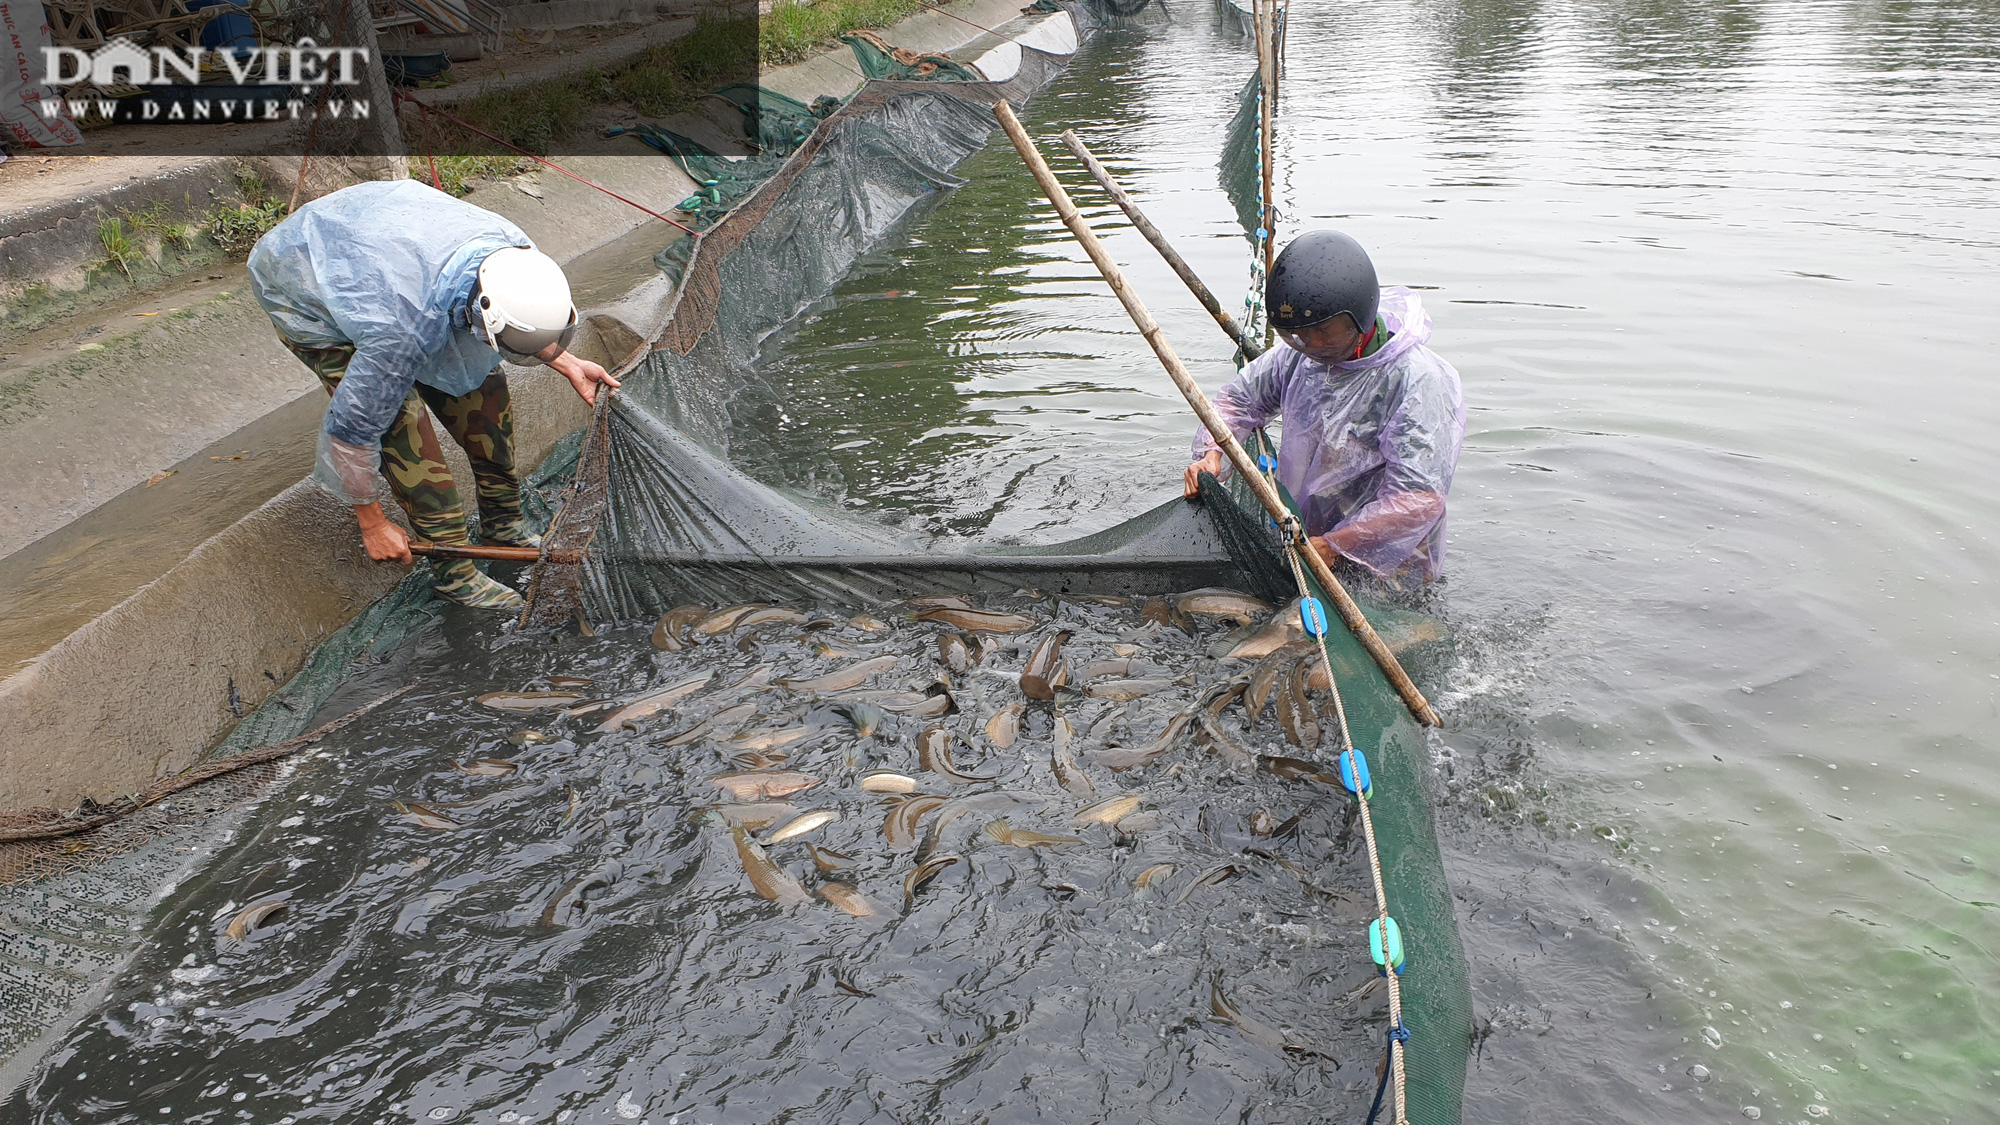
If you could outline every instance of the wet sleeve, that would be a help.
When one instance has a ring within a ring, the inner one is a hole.
[[[1439,370],[1411,379],[1381,430],[1378,448],[1386,461],[1375,497],[1334,528],[1328,538],[1341,553],[1381,575],[1395,571],[1423,545],[1446,515],[1447,497],[1463,440],[1463,407],[1456,373],[1439,361]]]
[[[417,358],[411,347],[377,341],[359,345],[328,406],[320,438],[314,478],[352,506],[374,502],[380,487],[379,468],[382,438],[394,424],[414,383]]]
[[[1241,441],[1247,440],[1251,433],[1278,415],[1284,392],[1284,377],[1279,360],[1286,349],[1278,347],[1265,352],[1211,397],[1212,401],[1230,431]],[[1192,459],[1198,460],[1219,446],[1205,426],[1197,423],[1191,449]],[[1225,460],[1223,477],[1231,471]]]

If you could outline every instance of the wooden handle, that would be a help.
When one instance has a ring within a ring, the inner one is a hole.
[[[1063,222],[1081,244],[1187,401],[1268,513],[1287,530],[1305,564],[1329,596],[1344,623],[1384,673],[1418,721],[1428,726],[1439,726],[1439,718],[1326,564],[1305,540],[1304,531],[1186,369],[1143,303],[1130,287],[1046,163],[1004,99],[993,106],[1000,123]]]
[[[1220,301],[1172,246],[1165,235],[1149,219],[1073,131],[1065,131],[1060,138],[1132,222],[1134,227],[1150,242],[1222,329],[1241,349],[1246,358],[1254,359],[1265,350],[1262,344],[1252,340],[1223,307]]]
[[[410,552],[414,555],[436,558],[524,562],[539,562],[543,555],[538,548],[523,547],[480,546],[439,544],[414,540],[409,543]]]

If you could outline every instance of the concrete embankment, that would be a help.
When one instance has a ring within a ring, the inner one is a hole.
[[[9,623],[0,640],[0,724],[0,808],[59,807],[129,792],[191,763],[297,670],[314,646],[397,581],[403,571],[366,561],[347,512],[300,475],[318,418],[316,381],[279,344],[245,290],[241,263],[230,262],[193,280],[45,327],[0,345],[0,478],[10,482],[0,521],[0,581],[9,592]],[[679,232],[619,201],[550,170],[478,185],[470,199],[517,222],[572,273],[586,318],[600,314],[578,350],[609,364],[639,337],[603,314],[665,289],[650,259]],[[530,466],[584,419],[584,406],[563,381],[541,368],[511,372],[520,449]],[[664,213],[695,187],[671,162],[646,149],[634,155],[589,155],[566,161],[578,174]],[[957,49],[1020,14],[1014,0],[971,0],[885,28],[885,39],[925,53]],[[765,86],[804,100],[851,93],[864,78],[844,47],[760,76]],[[466,471],[461,455],[446,442],[456,472]]]
[[[33,620],[0,633],[0,643],[27,656],[0,687],[0,809],[67,805],[131,793],[192,763],[299,669],[312,649],[403,578],[403,568],[367,563],[348,512],[303,475],[324,400],[307,373],[278,350],[267,324],[242,293],[240,265],[178,297],[181,318],[145,317],[135,332],[106,312],[82,338],[112,355],[65,376],[89,410],[28,412],[11,437],[34,432],[37,417],[79,450],[80,482],[95,472],[123,486],[107,504],[72,498],[50,472],[39,485],[83,514],[0,560],[0,581],[9,592],[34,587]],[[216,854],[261,783],[218,781],[175,795],[128,820],[136,835],[80,857],[42,855],[46,878],[0,889],[0,1101],[26,1082],[69,1025],[96,1002],[148,932],[147,915]],[[545,172],[480,186],[473,201],[510,216],[566,265],[589,326],[577,348],[605,362],[639,344],[671,294],[652,258],[677,232],[570,179]],[[884,38],[921,51],[1020,56],[1020,46],[971,33],[968,23],[1027,33],[1014,0],[978,0],[885,29]],[[540,369],[511,371],[523,458],[531,464],[586,418],[582,404],[559,378]],[[578,171],[662,212],[693,187],[667,160],[649,154],[577,159]],[[764,85],[801,99],[853,92],[863,78],[847,55],[831,53],[762,77]],[[147,428],[160,453],[92,461],[109,428],[91,417]],[[156,376],[170,351],[187,391],[163,383],[148,407],[124,407],[121,379]],[[228,378],[262,359],[269,367],[268,405],[250,409]],[[1076,45],[1067,13],[1048,15],[1023,42]],[[145,485],[163,461],[180,471]],[[175,408],[198,395],[210,395],[201,408]],[[46,355],[67,354],[45,337]],[[447,442],[456,473],[466,467]]]

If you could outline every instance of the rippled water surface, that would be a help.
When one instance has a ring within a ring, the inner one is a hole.
[[[1420,288],[1437,325],[1433,346],[1461,370],[1471,414],[1443,603],[1457,633],[1459,662],[1431,689],[1447,711],[1447,851],[1481,1013],[1493,1029],[1472,1072],[1469,1121],[1726,1119],[1986,1119],[2000,1093],[1993,752],[2000,659],[1992,373],[2000,296],[2000,6],[1989,3],[1449,3],[1295,6],[1280,130],[1282,231],[1337,225],[1370,246],[1386,281]],[[975,158],[975,179],[804,328],[783,361],[833,414],[798,414],[779,442],[738,430],[776,476],[857,494],[916,526],[1035,535],[1133,513],[1162,496],[1186,455],[1187,413],[1004,148]],[[1207,12],[1181,4],[1172,22],[1108,37],[1039,110],[1042,135],[1076,127],[1219,291],[1239,292],[1248,252],[1215,176],[1215,153],[1249,56]],[[1057,164],[1202,378],[1226,378],[1227,345],[1066,158]]]
[[[1296,7],[1280,126],[1282,231],[1335,224],[1371,247],[1385,281],[1419,288],[1465,385],[1472,426],[1454,493],[1452,560],[1439,600],[1457,656],[1425,682],[1447,721],[1438,752],[1444,842],[1485,1036],[1468,1087],[1468,1121],[1988,1120],[2000,1092],[1993,769],[2000,685],[1991,374],[2000,294],[2000,5],[1986,3],[1446,3]],[[633,632],[541,651],[500,646],[454,617],[402,671],[427,673],[427,710],[352,736],[260,815],[240,863],[187,890],[141,983],[60,1055],[54,1080],[69,1120],[240,1116],[360,1105],[390,1120],[483,1106],[586,1107],[606,1120],[715,1104],[717,1061],[780,1045],[808,1058],[874,1059],[864,1082],[800,1067],[764,1096],[727,1101],[717,1120],[774,1120],[780,1103],[833,1105],[823,1119],[1094,1119],[1145,1106],[1160,1119],[1347,1120],[1360,1065],[1275,1058],[1232,1028],[1158,1020],[1172,1050],[1104,1030],[1090,1005],[1055,1000],[1043,1051],[1082,1053],[1100,1079],[1050,1101],[1037,1076],[1085,1072],[1077,1057],[1009,1059],[1014,1088],[953,1081],[940,1062],[1040,1016],[1010,999],[1084,982],[1165,1013],[1207,1012],[1204,956],[1231,967],[1268,1022],[1336,1037],[1357,958],[1321,904],[1269,871],[1244,884],[1284,933],[1205,933],[1163,909],[1103,894],[1144,857],[1096,830],[1089,850],[983,849],[890,925],[818,913],[777,919],[745,891],[727,835],[632,799],[663,767],[635,742],[514,751],[465,695],[579,668],[624,688],[660,673]],[[1004,145],[967,162],[969,183],[914,219],[805,322],[766,347],[772,382],[736,404],[731,455],[754,472],[916,529],[1050,539],[1107,526],[1172,494],[1191,423],[1155,363]],[[1032,109],[1037,134],[1078,129],[1220,292],[1239,290],[1249,255],[1215,165],[1249,48],[1210,8],[1184,1],[1097,39]],[[1066,160],[1057,164],[1199,376],[1212,387],[1230,374],[1228,345]],[[269,888],[354,940],[334,954],[302,933],[273,932],[277,952],[216,952],[223,907]],[[1337,865],[1337,819],[1290,783],[1258,777],[1217,797],[1243,825],[1264,792],[1313,810],[1301,858]],[[536,930],[579,851],[622,867],[582,897],[618,923]],[[384,810],[410,797],[472,805],[507,833],[431,835]],[[493,752],[523,760],[521,777],[469,780],[443,763]],[[1061,832],[1063,803],[1017,754],[1036,823]],[[571,789],[599,796],[600,836],[565,823]],[[838,938],[845,968],[800,968],[798,943]],[[872,821],[854,809],[826,842],[865,855]],[[1226,1077],[1223,1102],[1180,1101],[1199,1067]],[[862,860],[863,890],[901,907],[891,870]],[[1189,768],[1173,798],[1191,816],[1212,776]],[[896,1013],[951,1028],[952,1043],[914,1038]],[[1185,831],[1173,843],[1197,869],[1217,844]],[[925,988],[923,973],[976,965],[953,990]],[[979,949],[979,926],[1001,926],[1006,953]],[[896,1103],[918,1078],[949,1098]],[[1139,968],[1161,940],[1175,974]],[[830,741],[826,769],[855,769]]]
[[[986,1120],[1301,1120],[1316,1113],[1365,1114],[1386,995],[1364,949],[1373,898],[1345,794],[1265,717],[1253,727],[1230,701],[1247,663],[1212,658],[1228,627],[1142,623],[1139,607],[1023,601],[1005,631],[974,638],[953,676],[939,639],[965,638],[952,627],[787,613],[659,654],[634,630],[587,638],[509,638],[477,615],[454,613],[419,646],[349,686],[354,699],[414,681],[412,693],[325,740],[220,862],[174,895],[102,1014],[73,1034],[29,1093],[37,1121],[669,1120],[712,1122]],[[1060,630],[1074,682],[1057,705],[1022,698],[1022,666]],[[1198,748],[1186,712],[1212,703],[1221,752]],[[465,683],[539,692],[521,711],[465,693]],[[613,709],[662,685],[676,688],[671,709]],[[1164,738],[1150,763],[1118,761]]]

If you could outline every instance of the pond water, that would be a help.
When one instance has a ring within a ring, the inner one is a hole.
[[[1454,492],[1451,558],[1440,604],[1457,633],[1459,661],[1431,691],[1446,713],[1447,851],[1479,1007],[1491,1028],[1468,1088],[1468,1120],[1763,1118],[1976,1120],[2000,1095],[1994,810],[2000,651],[1992,375],[2000,293],[2000,7],[1990,3],[1463,3],[1295,6],[1279,125],[1281,233],[1334,225],[1368,245],[1386,282],[1418,287],[1437,324],[1433,346],[1462,372],[1472,425]],[[805,410],[745,404],[733,438],[742,464],[939,535],[978,530],[1040,538],[1095,527],[1157,503],[1186,459],[1188,412],[1004,145],[968,162],[969,183],[842,287],[838,300],[778,347]],[[1247,44],[1209,11],[1185,3],[1136,29],[1103,37],[1035,109],[1039,137],[1075,127],[1219,293],[1240,293],[1250,252],[1215,175],[1220,139],[1251,61]],[[1066,155],[1053,161],[1201,379],[1226,379],[1229,345]]]
[[[1463,376],[1472,425],[1454,491],[1451,560],[1437,599],[1457,654],[1425,680],[1447,723],[1437,746],[1442,835],[1484,1036],[1467,1085],[1467,1121],[1977,1120],[2000,1095],[1992,775],[2000,654],[1991,497],[2000,396],[1984,393],[2000,296],[2000,7],[1990,3],[1392,3],[1294,12],[1279,130],[1281,233],[1337,225],[1372,249],[1385,282],[1418,287],[1437,324],[1433,345]],[[540,851],[606,847],[566,822],[572,789],[616,795],[658,780],[637,739],[567,758],[498,741],[505,729],[463,697],[547,674],[583,674],[624,689],[664,674],[633,631],[531,650],[455,613],[396,667],[379,671],[330,710],[422,672],[425,709],[341,738],[352,765],[320,761],[257,815],[238,855],[189,889],[134,980],[57,1055],[40,1116],[52,1120],[420,1119],[585,1107],[602,1119],[663,1120],[701,1095],[683,1082],[771,1041],[824,1038],[823,1059],[877,1035],[880,1082],[816,1119],[1348,1119],[1373,1060],[1334,1070],[1291,1050],[1281,1065],[1239,1028],[1167,1024],[1178,1053],[1092,1031],[1089,1007],[1057,1007],[1052,1026],[1102,1080],[1047,1101],[1034,1076],[1081,1072],[1073,1057],[1012,1058],[1013,1090],[963,1083],[937,1104],[899,1103],[889,1091],[1024,1017],[996,1004],[1030,966],[1001,954],[1047,928],[1079,981],[1139,987],[1139,958],[1163,940],[1191,990],[1217,949],[1266,1022],[1307,1029],[1361,980],[1310,903],[1290,946],[1264,935],[1139,934],[1163,914],[1065,906],[1049,887],[1128,878],[1139,851],[1017,849],[1033,876],[973,863],[941,877],[912,924],[868,931],[863,920],[756,922],[726,833],[633,809],[593,830],[648,844],[585,894],[612,921],[524,937],[567,888],[532,870]],[[770,384],[736,403],[730,454],[750,471],[916,531],[1058,540],[1141,512],[1176,490],[1192,423],[1150,355],[1004,144],[961,167],[969,182],[917,216],[807,319],[766,346]],[[1250,251],[1217,179],[1216,155],[1252,57],[1236,29],[1206,6],[1183,2],[1095,40],[1027,115],[1038,137],[1075,127],[1221,293],[1240,290]],[[1066,157],[1056,163],[1200,379],[1227,379],[1230,346]],[[304,945],[220,950],[227,911],[280,882],[346,939],[337,958]],[[388,800],[479,801],[482,787],[508,796],[465,813],[507,824],[508,841],[400,821]],[[955,1043],[903,1041],[893,1020],[837,1005],[845,985],[951,1023]],[[851,974],[798,957],[805,927],[855,927]],[[892,975],[984,958],[982,984],[940,998]],[[520,779],[461,776],[444,762],[491,753],[534,762]],[[769,1085],[790,1102],[834,1084],[803,1066]],[[1242,835],[1266,791],[1243,786],[1220,833]],[[746,1098],[712,1119],[771,1120],[778,1106]],[[1199,835],[1174,837],[1184,869],[1215,861]],[[961,926],[982,920],[1009,936],[990,957]],[[1171,804],[1190,811],[1210,778],[1188,771]],[[1065,832],[1046,784],[1035,826]],[[861,768],[829,740],[824,769]]]
[[[414,690],[321,743],[218,860],[173,893],[100,1012],[67,1038],[11,1113],[29,1121],[653,1121],[1128,1120],[1292,1121],[1317,1112],[1365,1115],[1387,996],[1365,950],[1373,898],[1348,799],[1267,714],[1253,727],[1235,706],[1245,665],[1212,659],[1230,623],[1196,617],[1185,630],[1142,619],[1139,603],[988,601],[986,613],[912,624],[783,609],[721,611],[661,653],[637,629],[551,638],[502,634],[491,616],[451,611],[415,645],[348,684],[334,712],[400,682]],[[1022,671],[1059,622],[1073,688],[1055,705],[1023,698]],[[1213,707],[1217,752],[1190,749],[1190,713]]]

